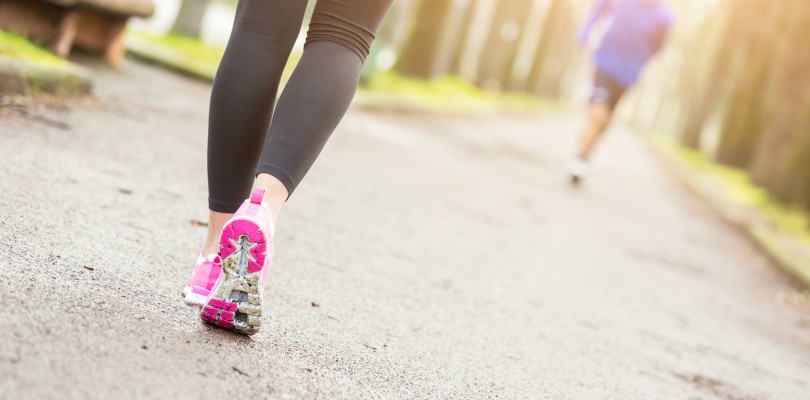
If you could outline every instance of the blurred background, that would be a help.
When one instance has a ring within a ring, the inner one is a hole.
[[[740,195],[742,201],[770,208],[776,202],[790,209],[781,220],[794,232],[803,233],[810,225],[802,210],[810,206],[810,92],[806,89],[810,78],[810,55],[803,46],[810,37],[810,4],[800,0],[786,0],[771,4],[754,0],[668,0],[676,14],[676,23],[663,52],[653,59],[642,75],[640,83],[619,106],[621,119],[644,132],[660,135],[697,152],[681,151],[684,156],[705,169],[715,163],[734,168],[719,170]],[[598,45],[598,33],[586,49],[575,38],[592,5],[592,0],[398,0],[378,35],[364,74],[363,84],[372,91],[409,95],[408,84],[419,85],[418,80],[435,82],[424,89],[427,99],[416,97],[416,104],[431,104],[436,97],[446,107],[447,97],[457,99],[496,94],[508,94],[482,107],[533,110],[552,104],[575,109],[584,105],[592,88],[592,64],[588,50]],[[132,29],[159,35],[180,35],[199,38],[206,43],[222,46],[226,42],[235,4],[228,1],[160,1],[154,18],[134,21]],[[303,25],[298,47],[300,53],[307,25]]]
[[[738,168],[780,202],[807,207],[810,203],[810,134],[810,100],[806,89],[810,73],[810,56],[803,46],[810,35],[808,3],[800,0],[785,0],[771,4],[753,0],[668,0],[676,12],[676,24],[664,50],[647,68],[639,85],[620,106],[622,119],[645,131],[668,136],[687,148],[699,150],[714,162]],[[583,106],[590,93],[592,68],[588,51],[576,42],[576,34],[593,2],[589,0],[397,0],[380,31],[362,77],[366,93],[400,94],[400,100],[411,98],[414,107],[468,108],[534,110],[551,105],[575,108]],[[125,39],[129,52],[211,80],[231,29],[236,2],[228,0],[134,0],[112,2],[88,1],[95,8],[122,7],[130,18]],[[33,8],[34,4],[60,2],[5,0],[0,10],[6,10],[0,20],[3,29],[23,34],[42,46],[60,47],[47,39],[55,34],[42,27],[33,28],[35,18],[15,18],[9,7]],[[0,44],[4,57],[24,57],[7,34]],[[364,103],[380,106],[404,106],[385,102],[391,97],[372,97]],[[305,22],[295,53],[300,54],[307,26]],[[97,48],[77,41],[76,47]],[[56,51],[64,56],[70,52],[63,48]],[[292,55],[290,69],[298,59]],[[593,35],[594,47],[600,35]]]

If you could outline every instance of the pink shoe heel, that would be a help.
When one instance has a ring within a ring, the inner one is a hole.
[[[263,310],[263,292],[273,253],[272,230],[267,210],[261,203],[264,193],[263,189],[256,189],[223,228],[220,239],[220,252],[222,271],[201,311],[201,319],[208,323],[249,335],[255,334],[260,329]]]

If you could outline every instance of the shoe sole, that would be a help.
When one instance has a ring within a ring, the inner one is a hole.
[[[189,305],[196,306],[201,306],[205,304],[208,296],[198,293],[194,293],[191,287],[186,286],[182,293],[184,297],[185,302]]]
[[[229,222],[223,229],[220,240],[220,255],[222,259],[222,276],[211,292],[205,303],[200,314],[203,321],[227,329],[248,335],[255,334],[260,329],[263,306],[262,274],[265,262],[267,246],[266,237],[259,225],[253,221],[245,219],[238,219]]]

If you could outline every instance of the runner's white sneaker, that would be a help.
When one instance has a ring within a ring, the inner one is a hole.
[[[585,159],[579,158],[575,158],[569,165],[569,172],[571,179],[572,184],[579,184],[586,176],[588,172],[588,163]]]

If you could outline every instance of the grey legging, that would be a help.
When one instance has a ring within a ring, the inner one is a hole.
[[[254,178],[259,173],[268,173],[280,180],[291,194],[312,165],[349,106],[357,87],[360,72],[376,32],[393,0],[318,0],[310,24],[302,57],[274,107],[281,75],[300,30],[308,0],[239,0],[233,31],[214,82],[210,109],[208,147],[209,206],[212,211],[234,213],[248,195]]]

